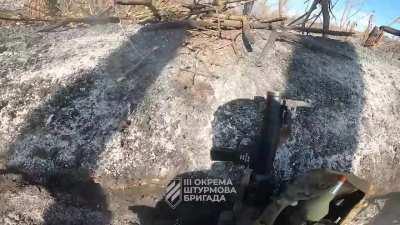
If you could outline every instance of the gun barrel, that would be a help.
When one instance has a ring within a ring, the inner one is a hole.
[[[273,169],[273,164],[280,137],[280,131],[282,124],[282,115],[283,109],[282,102],[282,98],[279,92],[267,92],[266,107],[264,115],[264,122],[262,130],[261,144],[259,148],[255,171],[257,174],[261,174],[270,175]]]

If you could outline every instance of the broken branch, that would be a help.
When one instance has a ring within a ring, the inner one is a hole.
[[[94,16],[79,18],[65,18],[47,19],[43,19],[31,18],[23,16],[23,15],[12,12],[10,12],[0,11],[0,20],[16,21],[29,22],[43,22],[56,23],[56,24],[38,31],[41,32],[50,31],[64,25],[65,25],[69,23],[83,23],[93,25],[99,24],[114,23],[119,23],[121,18],[115,17]]]
[[[121,5],[142,5],[148,7],[152,12],[155,17],[159,20],[161,19],[161,17],[158,11],[154,5],[152,1],[153,0],[117,0],[116,3],[116,4]]]
[[[269,49],[272,49],[276,40],[279,36],[279,35],[276,31],[272,31],[268,39],[259,56],[256,62],[257,67],[258,66],[261,66],[264,58],[268,53]]]
[[[313,33],[320,33],[320,34],[324,33],[324,30],[319,28],[311,28],[295,27],[290,28],[290,29],[302,32]],[[325,30],[325,34],[329,35],[338,36],[351,36],[355,34],[354,32],[342,31],[331,30],[327,30],[326,32]]]
[[[396,36],[400,36],[400,30],[398,30],[388,26],[380,26],[380,30],[381,30],[388,33]]]
[[[277,18],[265,20],[259,20],[259,22],[264,23],[271,23],[283,21],[287,20],[287,17],[279,17]]]

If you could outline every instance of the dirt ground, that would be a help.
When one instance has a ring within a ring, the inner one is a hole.
[[[277,41],[274,48],[261,57],[261,51],[269,36],[269,31],[257,32],[254,52],[245,52],[239,38],[234,48],[230,41],[210,38],[183,30],[154,30],[131,25],[105,25],[89,27],[64,27],[54,32],[40,33],[37,26],[0,27],[0,145],[1,193],[0,220],[5,224],[171,224],[171,221],[157,222],[152,220],[157,202],[161,201],[166,183],[176,175],[196,171],[221,177],[232,177],[236,169],[228,164],[216,164],[210,161],[210,149],[214,146],[234,147],[254,141],[259,133],[261,113],[253,97],[263,96],[270,90],[279,91],[290,97],[311,101],[313,108],[298,110],[289,140],[279,149],[275,163],[275,174],[282,182],[315,168],[326,168],[351,172],[371,182],[381,195],[400,190],[399,144],[400,82],[400,56],[363,48],[356,43],[310,37],[292,39],[283,37]],[[370,209],[362,221],[354,224],[373,224],[376,215],[383,207]]]

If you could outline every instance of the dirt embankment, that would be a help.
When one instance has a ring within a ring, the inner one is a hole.
[[[202,171],[224,175],[229,166],[213,166],[208,154],[212,146],[234,147],[246,142],[253,142],[259,131],[260,112],[253,96],[264,96],[268,90],[280,91],[289,96],[310,100],[313,104],[312,109],[298,110],[291,139],[279,150],[275,164],[277,177],[288,179],[311,169],[323,167],[352,172],[370,181],[383,193],[400,190],[397,178],[400,172],[399,163],[400,64],[398,60],[349,43],[312,37],[301,38],[296,41],[282,39],[259,62],[261,50],[268,38],[269,31],[258,33],[254,52],[246,53],[238,42],[234,49],[228,41],[201,37],[182,30],[150,31],[131,25],[123,30],[117,25],[86,27],[48,33],[36,33],[37,27],[1,28],[0,37],[0,167],[24,175],[24,179],[7,175],[2,176],[1,184],[9,184],[0,195],[8,204],[0,208],[3,223],[50,224],[134,224],[140,222],[141,212],[131,212],[130,206],[141,205],[153,206],[161,197],[162,185],[175,175],[190,171]],[[35,211],[22,206],[28,201],[35,207]]]

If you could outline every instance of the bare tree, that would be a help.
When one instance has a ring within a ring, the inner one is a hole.
[[[331,1],[329,0],[320,0],[321,10],[323,17],[323,36],[326,36],[326,32],[329,30],[330,22],[330,15]]]
[[[316,16],[314,21],[311,25],[311,27],[321,14],[323,15],[323,30],[322,34],[325,38],[329,30],[330,22],[330,13],[332,13],[331,8],[332,10],[332,5],[331,0],[313,0],[313,1],[308,11],[304,14],[299,17],[287,25],[289,26],[293,25],[301,21],[302,21],[302,30],[306,30],[306,26],[305,28],[307,22],[313,18],[310,18],[313,12],[317,9],[317,5],[320,4],[321,8],[321,12]]]
[[[279,17],[283,17],[284,11],[285,8],[287,4],[287,0],[279,0],[278,16]],[[284,25],[284,21],[283,22],[282,20],[281,25]]]

